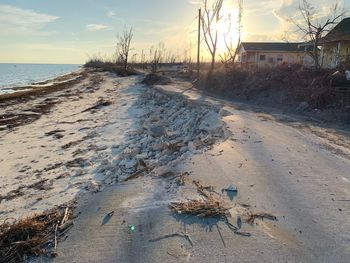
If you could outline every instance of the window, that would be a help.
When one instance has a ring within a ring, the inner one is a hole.
[[[266,59],[266,55],[260,55],[260,61],[265,61]]]
[[[282,62],[283,60],[283,54],[279,54],[278,56],[277,54],[277,60],[278,62]]]
[[[274,63],[274,57],[269,57],[268,62],[270,63]]]

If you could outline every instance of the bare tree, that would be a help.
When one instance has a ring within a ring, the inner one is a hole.
[[[124,70],[127,70],[128,64],[129,54],[131,50],[131,43],[133,36],[133,30],[131,26],[129,29],[127,28],[124,29],[123,34],[118,36],[117,49],[117,61],[115,62],[122,64]]]
[[[223,0],[214,0],[211,10],[208,5],[208,0],[203,0],[204,2],[204,12],[202,17],[201,18],[202,23],[202,27],[204,38],[207,48],[210,53],[211,57],[211,71],[213,71],[215,66],[215,60],[217,51],[218,43],[218,29],[216,25],[218,24],[222,17],[220,17],[220,12],[222,8]]]
[[[163,56],[164,44],[159,42],[158,47],[151,46],[149,53],[150,59],[149,59],[152,71],[155,72],[158,70],[159,64],[160,63],[161,63],[163,59]]]
[[[228,29],[226,33],[224,33],[224,40],[226,48],[226,50],[223,55],[220,55],[221,61],[227,68],[229,64],[234,64],[236,59],[239,47],[241,43],[242,33],[242,21],[244,9],[243,8],[243,0],[237,0],[238,11],[237,22],[237,42],[235,48],[233,43],[234,33],[232,29],[232,25],[231,21],[232,17],[230,14],[228,18],[227,19]]]
[[[309,41],[312,41],[313,45],[313,49],[310,53],[314,61],[315,69],[320,69],[319,53],[319,49],[320,39],[334,27],[342,19],[345,14],[344,10],[340,8],[339,2],[337,2],[331,7],[329,15],[321,19],[320,11],[315,9],[308,0],[301,0],[298,9],[302,19],[297,20],[293,18],[288,19],[295,24],[299,31],[300,31],[304,34],[304,38]]]

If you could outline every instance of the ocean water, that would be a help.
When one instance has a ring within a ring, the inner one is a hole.
[[[14,87],[25,86],[33,83],[50,79],[77,70],[82,65],[62,64],[8,64],[0,63],[0,93],[7,93],[12,92],[11,88]]]

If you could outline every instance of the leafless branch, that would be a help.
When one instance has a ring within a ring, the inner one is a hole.
[[[117,49],[117,63],[121,63],[125,70],[127,69],[128,65],[129,54],[131,50],[131,43],[133,36],[133,30],[131,26],[129,29],[127,28],[124,29],[123,34],[118,36]]]
[[[330,14],[322,19],[319,19],[319,14],[320,12],[313,7],[308,0],[301,0],[298,8],[301,19],[289,18],[289,21],[295,25],[299,32],[302,32],[304,35],[304,39],[308,40],[313,42],[313,49],[310,53],[314,61],[315,68],[318,69],[320,68],[319,53],[319,45],[320,41],[324,35],[332,29],[344,16],[346,12],[340,9],[339,3],[337,1],[330,9]]]

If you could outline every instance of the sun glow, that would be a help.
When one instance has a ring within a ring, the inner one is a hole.
[[[236,48],[237,43],[238,39],[238,9],[233,6],[224,5],[220,13],[220,19],[218,23],[213,24],[212,29],[213,36],[215,36],[216,29],[218,33],[217,55],[223,55],[227,50],[227,46],[234,48]],[[209,57],[209,52],[208,55]]]
[[[218,54],[221,54],[227,52],[227,48],[226,45],[231,46],[236,47],[238,39],[238,12],[237,8],[228,6],[224,6],[222,12],[222,18],[217,25],[218,35]]]

